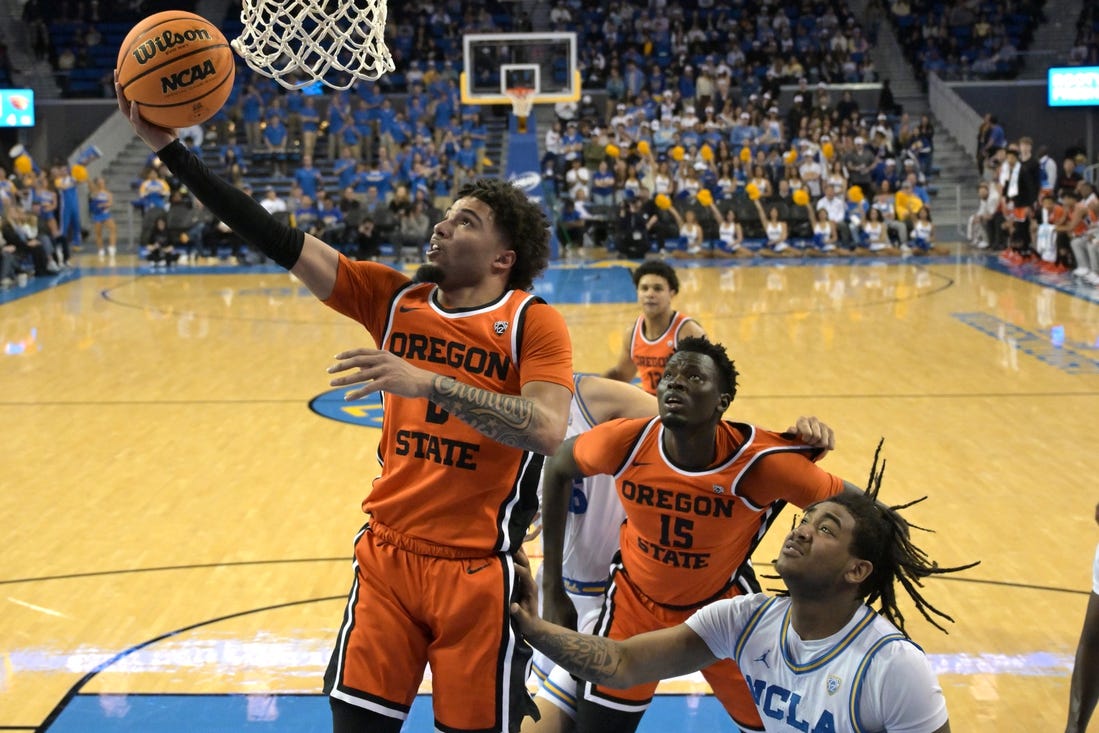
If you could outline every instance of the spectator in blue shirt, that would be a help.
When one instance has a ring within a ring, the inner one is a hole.
[[[301,188],[303,193],[316,200],[318,189],[323,186],[323,176],[319,170],[313,166],[313,161],[311,157],[303,156],[300,167],[294,173],[293,177],[295,181]]]
[[[303,157],[313,158],[320,127],[320,116],[313,97],[307,96],[304,100],[301,108],[298,113],[300,119],[301,129],[302,151]]]

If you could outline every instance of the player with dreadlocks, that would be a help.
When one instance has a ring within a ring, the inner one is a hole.
[[[521,602],[512,604],[512,612],[528,642],[578,677],[616,688],[686,674],[725,658],[733,659],[743,671],[767,731],[888,731],[892,733],[942,733],[950,730],[944,696],[923,651],[907,637],[894,586],[899,583],[928,621],[945,631],[931,616],[953,620],[926,601],[918,591],[925,577],[967,569],[978,563],[942,569],[911,541],[911,526],[898,512],[918,502],[889,507],[876,500],[884,471],[876,455],[866,492],[845,492],[809,506],[785,539],[775,567],[789,595],[751,594],[718,601],[701,609],[681,625],[620,641],[577,633],[537,618],[537,592],[528,572],[523,574]],[[870,608],[871,602],[880,604],[880,613]]]

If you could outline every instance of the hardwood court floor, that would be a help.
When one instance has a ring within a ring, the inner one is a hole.
[[[167,275],[91,266],[31,295],[0,295],[2,463],[0,504],[6,524],[0,563],[0,730],[107,731],[244,730],[327,730],[326,706],[316,693],[349,580],[351,537],[365,519],[358,508],[375,472],[376,406],[342,404],[324,373],[333,353],[370,342],[364,331],[324,308],[282,271],[212,268]],[[840,441],[824,466],[863,484],[877,439],[886,436],[885,499],[897,502],[929,495],[909,516],[937,532],[917,538],[943,564],[983,561],[961,577],[928,581],[925,595],[957,621],[942,635],[906,605],[911,634],[928,650],[946,692],[954,730],[1034,731],[1062,726],[1070,670],[1099,532],[1092,521],[1099,462],[1093,428],[1099,405],[1099,300],[1070,284],[1017,277],[994,262],[958,257],[934,261],[684,265],[678,306],[729,347],[743,376],[729,416],[783,429],[799,414],[817,414],[835,427]],[[610,365],[636,309],[627,270],[614,263],[555,267],[538,289],[569,319],[578,370],[599,371]],[[669,696],[660,702],[661,717],[692,730],[732,729],[705,699]],[[765,568],[788,522],[783,519],[755,556]],[[430,730],[430,715],[423,699],[408,729]],[[665,683],[671,694],[700,689],[689,679]],[[662,725],[655,713],[645,730]]]

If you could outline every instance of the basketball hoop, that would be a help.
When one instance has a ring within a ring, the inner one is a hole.
[[[322,3],[305,0],[243,0],[241,15],[244,31],[230,44],[253,70],[274,80],[287,89],[299,89],[319,81],[333,89],[346,90],[357,80],[373,81],[396,68],[384,40],[387,11],[386,0],[332,0]]]
[[[533,89],[521,87],[514,87],[505,90],[505,94],[511,101],[513,113],[517,119],[517,129],[519,133],[526,133],[527,129],[527,119],[531,113],[534,101]]]

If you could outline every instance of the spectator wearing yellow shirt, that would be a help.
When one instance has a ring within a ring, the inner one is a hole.
[[[896,219],[903,222],[910,233],[916,216],[916,215],[924,206],[924,202],[914,193],[912,181],[905,180],[895,195],[894,204]]]

